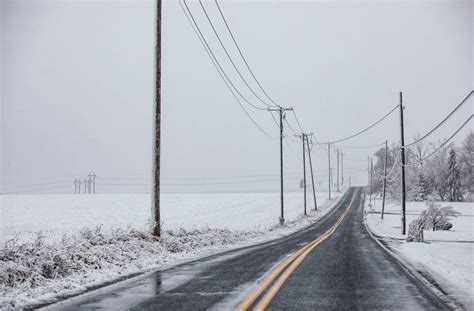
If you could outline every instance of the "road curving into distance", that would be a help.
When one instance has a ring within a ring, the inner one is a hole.
[[[51,310],[200,310],[208,309],[221,310],[271,310],[384,309],[412,310],[427,309],[450,309],[445,303],[420,282],[405,271],[398,262],[380,247],[369,235],[363,223],[363,193],[361,188],[350,188],[332,211],[309,227],[280,239],[241,249],[227,252],[182,265],[163,271],[159,271],[49,306]]]

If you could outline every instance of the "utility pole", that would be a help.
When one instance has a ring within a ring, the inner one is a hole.
[[[370,163],[370,192],[373,193],[373,160],[371,156]],[[374,195],[374,209],[375,207],[375,203],[376,195]]]
[[[156,26],[155,67],[155,122],[154,127],[155,131],[154,140],[154,171],[153,196],[152,200],[153,204],[152,217],[154,224],[153,223],[152,234],[155,236],[160,237],[161,233],[160,204],[160,169],[161,125],[161,30],[162,0],[157,0]]]
[[[337,192],[340,192],[339,185],[340,180],[339,177],[339,165],[340,153],[339,149],[336,150],[337,154]]]
[[[89,193],[91,193],[95,194],[95,182],[96,176],[95,172],[93,173],[89,172],[88,179],[89,177]]]
[[[349,189],[351,186],[351,176],[349,176]]]
[[[328,182],[328,191],[329,195],[328,198],[330,201],[331,197],[331,171],[330,154],[330,145],[328,142]]]
[[[283,112],[286,111],[290,111],[294,109],[292,107],[288,108],[284,108],[280,106],[276,108],[267,108],[267,111],[277,111],[279,112],[280,126],[280,191],[281,211],[279,220],[280,224],[283,224],[285,220],[284,217],[284,198],[283,167]]]
[[[92,176],[93,178],[93,192],[95,195],[96,191],[96,174],[94,171]]]
[[[344,153],[342,152],[340,152],[341,160],[341,185],[344,185],[344,176],[343,171],[344,173],[343,168],[344,168],[343,163],[343,157]]]
[[[400,110],[400,120],[401,142],[401,180],[401,195],[402,203],[401,232],[402,236],[406,234],[406,196],[405,173],[405,151],[404,132],[403,109],[403,105],[402,92],[400,92],[400,102],[399,106]]]
[[[368,178],[368,182],[367,186],[369,194],[369,203],[370,205],[372,201],[371,200],[372,191],[371,184],[371,180],[370,163],[370,158],[371,157],[367,156],[367,164]]]
[[[317,203],[316,199],[315,190],[313,171],[311,155],[311,150],[309,146],[309,143],[308,136],[306,136],[306,141],[307,145],[308,155],[310,167],[312,183],[313,196],[314,200],[314,207],[316,211],[317,209]],[[311,136],[314,134],[310,133],[309,136]]]
[[[306,206],[307,206],[306,193],[306,173],[305,154],[305,144],[306,134],[304,133],[298,136],[301,137],[302,143],[303,161],[303,181],[304,199],[304,213],[305,217],[307,215],[307,211]]]
[[[77,194],[77,178],[75,178],[73,182],[74,184],[74,193]]]
[[[384,215],[384,211],[386,194],[386,190],[387,174],[387,165],[388,147],[388,143],[386,139],[385,144],[385,153],[384,166],[384,170],[383,189],[382,206],[381,215],[381,219],[383,219]]]
[[[84,179],[84,194],[87,194],[88,192],[88,181],[87,177],[85,178]]]
[[[88,177],[87,175],[88,181],[88,193],[90,194],[92,193],[91,189],[92,191],[92,175],[90,171]]]
[[[335,184],[333,176],[334,168],[331,168],[331,175],[330,179],[331,177],[331,181],[333,185],[334,187],[335,185]]]

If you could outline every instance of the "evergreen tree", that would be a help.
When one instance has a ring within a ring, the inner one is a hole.
[[[417,183],[416,183],[414,191],[414,200],[417,201],[425,201],[427,198],[427,190],[425,181],[424,177],[422,173],[420,173],[418,177]]]
[[[447,197],[448,201],[457,202],[463,201],[463,196],[461,190],[461,186],[460,173],[456,158],[456,152],[451,148],[449,157],[448,162],[448,167],[446,183],[447,193]]]

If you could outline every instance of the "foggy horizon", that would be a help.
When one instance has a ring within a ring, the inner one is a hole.
[[[0,193],[74,193],[74,178],[84,179],[89,172],[97,173],[97,193],[151,193],[154,89],[155,8],[152,1],[106,1],[2,0],[0,4],[1,65],[0,92],[1,110]],[[398,1],[224,1],[220,4],[238,43],[259,81],[278,104],[294,108],[304,130],[313,133],[319,142],[331,141],[351,135],[377,120],[399,103],[399,92],[403,92],[405,111],[405,142],[411,142],[416,134],[424,134],[443,118],[474,88],[473,50],[474,6],[470,0]],[[163,2],[162,66],[162,189],[163,193],[198,192],[279,192],[279,140],[266,138],[246,116],[222,81],[177,1]],[[385,141],[398,145],[400,138],[398,109],[379,125],[357,138],[338,144],[345,154],[345,183],[352,177],[352,185],[365,185],[367,181],[367,159],[379,148],[357,149],[349,147],[381,144]],[[302,175],[301,142],[284,140],[285,191],[298,191]],[[197,1],[187,1],[210,44],[217,50],[217,55],[241,90],[250,97],[222,51]],[[473,110],[472,97],[467,105],[427,140],[432,142],[449,137]],[[322,182],[321,190],[327,188],[327,155],[315,145],[313,152],[315,182]],[[203,2],[240,68],[244,68],[212,2]],[[279,132],[268,112],[246,108],[269,135],[277,137]],[[464,129],[453,140],[459,145],[470,129]],[[296,131],[298,126],[291,113],[287,113],[287,120]],[[253,82],[249,73],[242,69],[246,78]],[[285,131],[292,132],[285,124]]]

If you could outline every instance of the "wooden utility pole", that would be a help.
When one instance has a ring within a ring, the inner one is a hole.
[[[342,152],[340,152],[341,160],[341,184],[343,187],[344,183],[344,176],[343,171],[344,173],[343,168],[344,168],[343,163],[343,157],[344,153]]]
[[[309,142],[308,137],[307,135],[306,139],[308,154],[309,161],[311,174],[312,184],[313,195],[314,201],[314,207],[316,211],[317,209],[317,203],[316,199],[315,190],[313,171],[311,155],[311,150],[309,146]],[[314,134],[310,133],[309,136],[311,136]]]
[[[367,156],[367,164],[368,178],[368,182],[367,186],[369,194],[369,203],[370,205],[372,201],[371,200],[372,189],[371,186],[371,180],[370,163],[370,158],[371,157]]]
[[[306,171],[305,152],[305,144],[306,134],[304,133],[301,134],[302,143],[303,161],[303,177],[304,203],[304,214],[306,217],[307,213],[307,208],[306,189]]]
[[[330,154],[330,145],[328,142],[328,192],[329,194],[328,199],[331,199],[331,171]]]
[[[284,186],[283,177],[284,179],[283,170],[283,112],[286,111],[290,111],[294,109],[292,107],[288,108],[284,108],[280,106],[276,108],[267,108],[267,111],[277,111],[279,112],[280,126],[280,191],[281,211],[279,220],[280,224],[283,224],[285,220],[284,217]]]
[[[89,181],[87,177],[85,178],[84,179],[84,192],[85,194],[89,193]]]
[[[340,188],[339,187],[340,183],[339,174],[339,167],[340,153],[339,149],[336,150],[337,156],[337,192],[340,192]]]
[[[400,120],[401,142],[401,197],[402,201],[401,232],[402,236],[406,234],[406,196],[405,173],[405,151],[404,132],[403,109],[403,103],[402,92],[400,92],[400,102],[399,106],[400,110]]]
[[[349,189],[351,186],[351,176],[349,176]]]
[[[153,223],[152,234],[155,236],[160,237],[161,233],[160,204],[160,158],[161,116],[161,29],[162,21],[161,23],[162,11],[162,0],[157,0],[156,30],[155,63],[155,124],[154,147],[154,180],[152,217],[154,224]]]
[[[334,188],[335,184],[336,185],[334,181],[333,175],[334,171],[334,168],[331,168],[331,175],[330,179],[331,177],[331,182]]]
[[[92,176],[93,180],[93,194],[97,193],[96,192],[96,174],[94,171]]]
[[[88,179],[89,177],[89,193],[91,193],[95,194],[95,182],[96,176],[95,172],[93,173],[89,172]]]
[[[388,148],[388,143],[389,142],[385,141],[385,153],[384,166],[383,189],[382,206],[381,215],[381,219],[383,219],[384,215],[384,211],[386,195],[386,191],[387,173],[387,166]]]
[[[370,161],[370,192],[373,193],[373,160],[371,156]],[[375,207],[375,203],[376,195],[374,195],[374,209]]]

